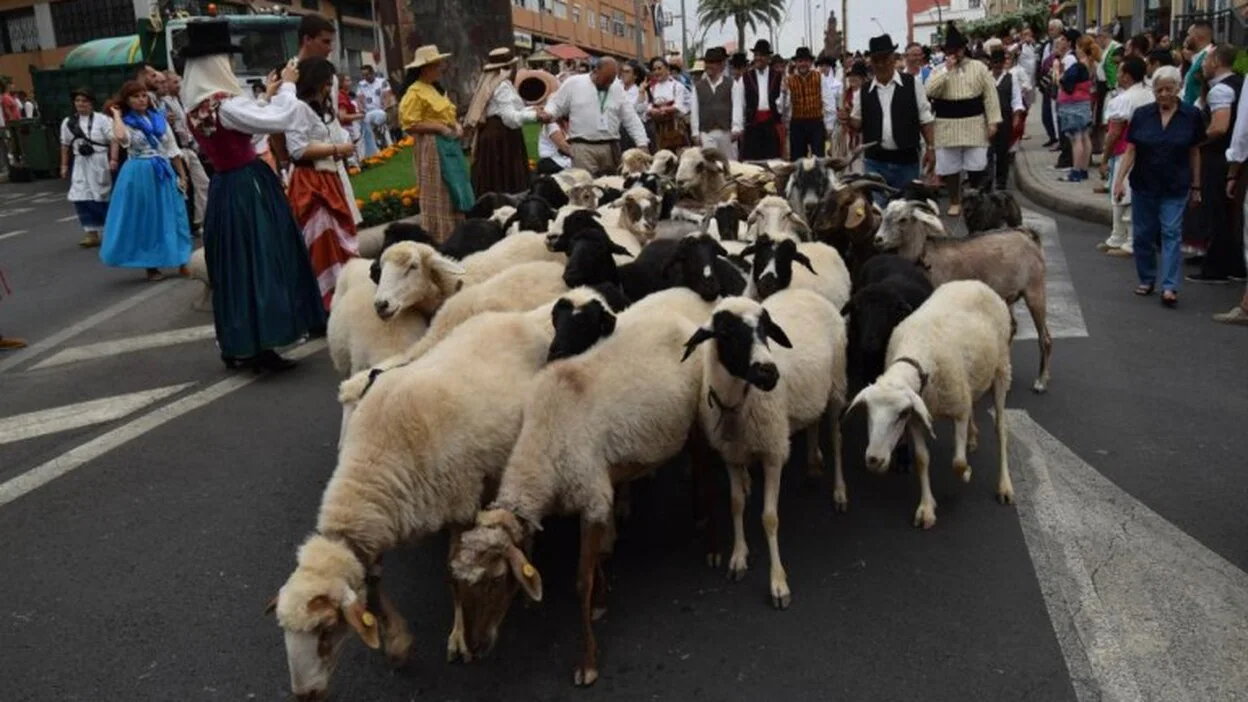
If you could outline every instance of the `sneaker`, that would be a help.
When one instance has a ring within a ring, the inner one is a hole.
[[[1133,258],[1133,251],[1123,248],[1115,248],[1105,252],[1110,256],[1122,258]]]
[[[1228,312],[1213,315],[1213,320],[1217,322],[1222,323],[1243,326],[1248,326],[1248,310],[1243,309],[1241,306],[1237,306]]]
[[[1220,276],[1215,276],[1201,273],[1186,275],[1185,279],[1190,282],[1208,284],[1227,284],[1231,281],[1228,277]]]
[[[24,339],[0,337],[0,351],[18,350],[26,347],[27,343]]]
[[[79,247],[88,248],[97,247],[101,245],[101,240],[98,232],[87,232],[79,242]]]

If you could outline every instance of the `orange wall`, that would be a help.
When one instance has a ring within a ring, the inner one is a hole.
[[[575,3],[581,5],[581,16],[575,25],[572,20],[572,6],[575,0],[568,0],[568,17],[562,20],[552,15],[512,6],[512,17],[515,30],[555,38],[567,43],[575,44],[585,49],[627,57],[634,57],[636,52],[635,38],[614,36],[610,30],[601,31],[599,18],[605,9],[609,19],[615,9],[622,11],[627,24],[634,19],[631,2],[612,3],[581,0]],[[645,57],[659,55],[661,46],[659,38],[653,34],[652,24],[646,19],[642,26]],[[589,27],[587,18],[590,11],[595,13],[595,24],[593,28]]]
[[[10,54],[0,54],[0,75],[10,76],[13,80],[14,89],[29,92],[33,90],[29,69],[32,65],[39,69],[58,68],[65,57],[75,46],[68,46],[47,50]]]

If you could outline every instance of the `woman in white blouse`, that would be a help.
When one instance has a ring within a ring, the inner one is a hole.
[[[666,60],[657,56],[651,62],[651,71],[653,78],[650,89],[650,106],[647,114],[655,128],[657,148],[678,151],[689,145],[689,135],[688,116],[691,108],[689,92],[682,83],[671,78]]]
[[[75,113],[63,120],[60,130],[61,152],[61,177],[71,181],[68,198],[72,202],[85,235],[78,245],[91,248],[100,245],[100,233],[104,227],[112,183],[110,163],[115,166],[118,159],[118,145],[111,137],[112,121],[94,110],[94,98],[85,88],[71,91]]]
[[[463,127],[473,133],[473,160],[471,177],[473,192],[478,196],[488,192],[506,193],[518,193],[527,189],[529,185],[528,155],[521,126],[536,121],[536,109],[526,107],[514,84],[518,59],[509,48],[498,48],[489,52],[488,58],[465,120]]]
[[[619,77],[627,100],[635,106],[638,116],[644,120],[649,106],[648,93],[645,89],[644,84],[646,74],[644,69],[638,61],[631,60],[621,65]],[[621,148],[625,150],[636,146],[626,129],[621,131]]]
[[[352,143],[336,143],[332,136],[331,125],[334,120],[333,89],[336,68],[326,58],[306,58],[298,64],[299,76],[296,85],[296,94],[299,99],[291,124],[285,132],[286,147],[294,165],[287,193],[295,219],[302,231],[325,311],[330,309],[338,275],[343,265],[358,254],[357,234],[352,211],[338,173],[338,162],[355,152]]]

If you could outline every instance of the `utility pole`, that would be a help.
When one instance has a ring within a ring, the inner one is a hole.
[[[850,55],[848,43],[848,0],[842,0],[841,26],[842,64],[844,61],[844,56]],[[842,71],[845,68],[843,64]]]
[[[644,64],[645,60],[643,39],[644,29],[643,30],[642,5],[641,0],[634,0],[634,8],[636,35],[636,40],[635,44],[637,60]]]
[[[688,55],[688,46],[687,39],[688,35],[687,24],[686,0],[681,0],[680,6],[681,8],[681,25],[682,29],[681,52],[682,60]]]
[[[811,47],[812,41],[812,30],[811,7],[811,0],[805,0],[805,15],[806,30],[805,34],[807,47]]]

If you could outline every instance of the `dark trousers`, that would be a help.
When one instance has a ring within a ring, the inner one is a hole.
[[[821,158],[826,155],[826,131],[822,119],[792,119],[790,123],[789,134],[790,157],[794,160],[805,157],[809,154]]]
[[[536,165],[536,175],[550,175],[561,172],[563,169],[559,164],[549,157],[544,157],[539,159]]]
[[[1007,189],[1012,156],[1010,152],[1010,146],[1013,139],[1013,134],[1010,121],[999,123],[997,132],[990,146],[990,152],[992,164],[990,168],[997,189],[1002,190]]]
[[[1058,139],[1058,133],[1056,125],[1056,117],[1054,109],[1053,101],[1045,92],[1041,91],[1039,98],[1042,102],[1042,121],[1049,141],[1054,141]]]
[[[779,136],[774,122],[769,121],[762,123],[751,123],[744,129],[742,148],[742,160],[759,160],[777,158],[781,158],[782,152]]]
[[[1204,148],[1202,152],[1201,182],[1202,188],[1202,202],[1197,219],[1200,228],[1207,236],[1208,245],[1201,266],[1201,273],[1208,277],[1245,277],[1245,266],[1242,232],[1238,217],[1234,216],[1237,210],[1236,200],[1227,199],[1225,191],[1227,165],[1223,150],[1219,148]]]

